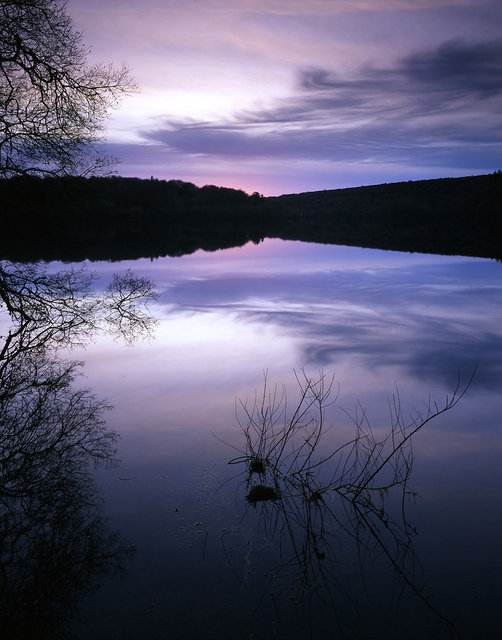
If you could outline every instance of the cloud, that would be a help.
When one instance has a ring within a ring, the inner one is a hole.
[[[474,44],[452,39],[431,50],[412,53],[391,67],[362,66],[348,78],[324,68],[305,69],[300,72],[295,95],[271,108],[237,114],[226,122],[162,120],[160,126],[141,132],[147,141],[181,154],[243,158],[298,158],[335,161],[406,162],[416,165],[478,166],[491,167],[498,162],[502,137],[499,121],[502,104],[502,40]]]
[[[235,0],[231,3],[226,0],[193,0],[185,6],[177,0],[147,0],[141,4],[140,10],[136,0],[126,0],[103,7],[101,0],[85,0],[85,3],[78,0],[73,0],[72,7],[77,7],[79,11],[86,9],[101,10],[105,9],[114,13],[133,11],[167,11],[174,14],[179,13],[206,12],[243,13],[264,13],[278,15],[310,15],[329,16],[339,12],[371,10],[375,11],[416,10],[429,8],[479,5],[479,0],[336,0],[336,3],[331,0],[289,0],[285,2],[281,0]],[[492,4],[496,4],[496,0],[492,0]]]
[[[489,391],[500,388],[502,381],[502,343],[496,317],[502,293],[499,277],[489,262],[470,263],[383,270],[373,272],[345,271],[305,274],[297,274],[294,280],[284,274],[256,275],[226,276],[174,283],[163,295],[160,302],[170,305],[170,314],[189,311],[224,311],[234,314],[241,323],[257,323],[276,328],[278,335],[294,337],[301,355],[299,360],[310,367],[329,367],[345,360],[359,363],[370,371],[399,370],[416,379],[454,387],[457,375],[469,376],[478,364],[474,388]],[[486,287],[490,287],[491,295],[487,295]]]
[[[408,57],[405,61],[404,72],[411,81],[428,88],[457,97],[476,97],[480,99],[502,94],[502,40],[473,44],[466,44],[458,40],[453,40],[438,47],[435,51],[415,54]]]
[[[386,69],[371,67],[362,68],[355,80],[340,79],[325,69],[316,69],[303,71],[300,82],[301,87],[309,91],[318,92],[330,92],[331,98],[336,100],[340,94],[348,105],[351,102],[368,104],[368,97],[384,99],[389,96],[398,97],[403,101],[411,97],[424,96],[423,92],[427,91],[428,106],[442,107],[446,103],[467,98],[469,100],[483,99],[502,95],[502,39],[481,43],[466,43],[459,40],[452,40],[444,43],[432,50],[414,53],[404,58],[394,67]]]

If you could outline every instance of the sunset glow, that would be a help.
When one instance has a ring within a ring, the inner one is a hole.
[[[92,50],[92,60],[128,63],[142,92],[126,99],[109,123],[107,149],[121,160],[118,174],[143,177],[179,178],[200,184],[211,183],[271,194],[415,179],[488,173],[499,168],[502,148],[499,117],[502,101],[502,5],[498,2],[474,2],[467,0],[376,0],[370,3],[321,0],[305,3],[276,0],[272,2],[239,0],[230,4],[214,0],[188,3],[148,0],[140,5],[124,0],[106,3],[95,0],[71,0],[67,7]]]

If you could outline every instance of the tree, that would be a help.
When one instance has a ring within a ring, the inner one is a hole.
[[[116,107],[121,96],[135,89],[127,67],[115,68],[111,65],[88,65],[87,60],[89,50],[83,42],[82,34],[76,31],[66,10],[66,0],[0,0],[0,177],[30,174],[41,175],[84,175],[100,171],[110,164],[110,159],[98,155],[94,147],[103,129],[103,123],[111,108]]]
[[[269,574],[273,576],[272,591],[275,605],[282,590],[298,606],[303,602],[310,613],[314,598],[331,604],[332,612],[341,613],[340,596],[344,614],[348,613],[346,597],[357,610],[360,604],[352,599],[338,564],[341,549],[348,556],[352,548],[361,568],[381,558],[395,575],[398,598],[406,590],[415,595],[448,630],[451,637],[456,637],[455,625],[437,609],[421,585],[421,576],[416,575],[420,565],[413,543],[416,531],[407,517],[407,501],[416,495],[410,485],[414,460],[413,439],[427,424],[456,406],[468,390],[475,372],[462,388],[459,378],[456,388],[440,405],[430,399],[422,411],[414,409],[407,415],[396,393],[389,402],[390,426],[387,430],[372,429],[365,409],[359,405],[356,415],[351,418],[355,428],[353,438],[328,448],[324,438],[331,427],[326,424],[326,409],[337,400],[332,398],[333,379],[320,372],[319,377],[311,377],[303,371],[295,374],[298,385],[298,399],[290,405],[285,388],[269,388],[266,374],[263,388],[250,403],[238,399],[236,416],[244,438],[243,448],[231,446],[241,454],[228,462],[245,466],[238,477],[247,491],[246,501],[259,512],[257,529],[261,548],[276,548],[280,561]]]
[[[0,627],[5,638],[38,638],[42,640],[74,637],[67,632],[78,611],[79,601],[83,595],[97,589],[105,575],[120,572],[132,551],[131,547],[109,528],[103,514],[102,501],[90,471],[90,463],[109,465],[115,464],[115,433],[107,428],[103,416],[109,405],[96,398],[90,390],[75,388],[74,379],[79,367],[78,363],[59,360],[40,344],[38,349],[24,350],[30,339],[23,335],[31,332],[26,322],[11,346],[10,352],[0,357],[0,602]]]
[[[115,443],[117,436],[105,423],[105,412],[111,407],[86,388],[78,388],[74,382],[82,363],[62,360],[60,350],[86,344],[99,329],[130,341],[148,333],[154,321],[144,307],[155,295],[151,282],[130,272],[114,276],[105,291],[95,292],[92,274],[82,267],[53,272],[41,264],[26,265],[0,262],[0,480],[0,627],[4,637],[49,639],[67,637],[81,597],[97,588],[105,575],[120,571],[132,552],[131,547],[109,528],[102,512],[101,500],[90,470],[91,464],[112,465],[116,463]]]
[[[158,298],[153,284],[148,278],[136,276],[129,270],[122,274],[114,274],[106,290],[99,294],[93,291],[95,279],[85,266],[68,268],[57,272],[51,272],[42,264],[18,264],[0,260],[0,312],[5,308],[10,318],[11,325],[0,348],[0,365],[13,351],[52,350],[84,345],[98,330],[108,332],[130,343],[139,338],[149,336],[156,322],[147,309],[148,303]]]

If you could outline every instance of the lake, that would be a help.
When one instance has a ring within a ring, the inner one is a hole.
[[[84,349],[72,350],[70,358],[85,361],[83,384],[114,405],[106,423],[120,434],[118,450],[121,466],[93,472],[103,496],[107,527],[119,534],[130,552],[120,575],[100,579],[100,588],[83,598],[73,631],[78,639],[285,638],[496,638],[502,631],[498,607],[502,594],[502,464],[502,263],[486,259],[404,253],[274,240],[237,248],[164,259],[88,264],[105,284],[115,272],[128,268],[155,281],[160,296],[149,308],[158,323],[152,338],[129,346],[102,335]],[[276,491],[253,498],[256,486]]]

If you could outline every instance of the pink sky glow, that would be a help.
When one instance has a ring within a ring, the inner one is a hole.
[[[187,180],[200,185],[208,183],[257,191],[267,195],[416,179],[487,173],[502,167],[502,134],[499,115],[502,108],[502,5],[498,1],[440,0],[315,0],[308,2],[297,0],[194,0],[190,1],[70,0],[67,8],[92,51],[91,60],[128,64],[142,91],[125,99],[108,124],[106,149],[120,159],[119,175]]]

